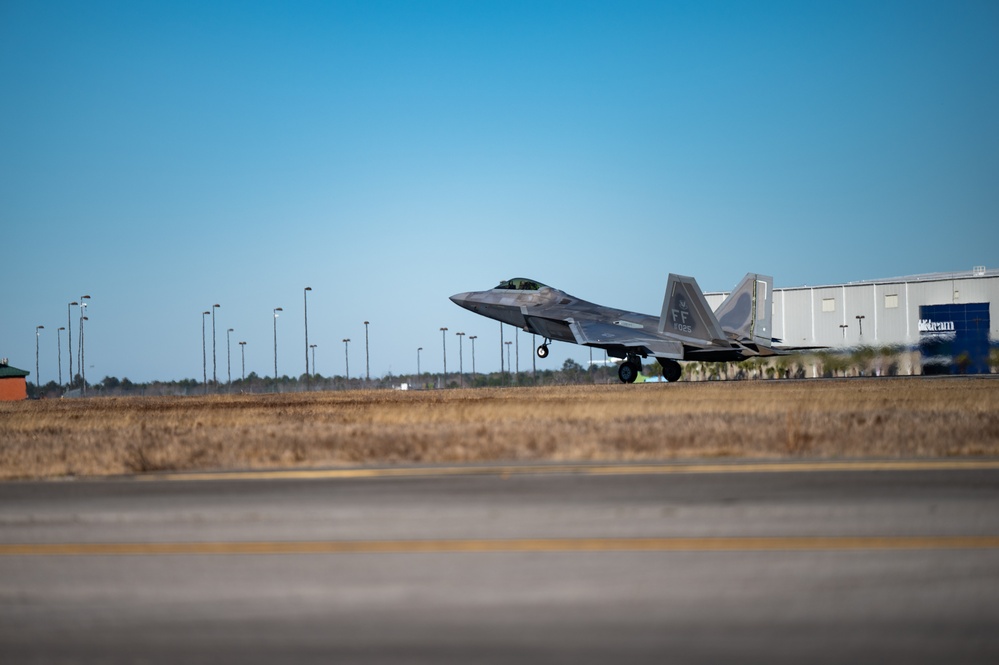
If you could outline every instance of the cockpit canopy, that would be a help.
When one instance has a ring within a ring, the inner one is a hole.
[[[514,290],[537,291],[543,288],[550,288],[543,284],[533,280],[522,278],[512,278],[512,279],[501,281],[499,285],[493,288],[498,289]]]

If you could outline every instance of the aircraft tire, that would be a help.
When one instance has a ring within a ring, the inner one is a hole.
[[[543,344],[537,348],[537,356],[543,359],[548,357],[549,353],[548,346]]]
[[[640,368],[631,362],[623,362],[618,368],[618,372],[619,378],[622,382],[627,384],[634,383],[637,378]]]
[[[669,360],[661,361],[663,369],[663,378],[668,382],[672,383],[680,380],[682,376],[682,368],[678,362]]]

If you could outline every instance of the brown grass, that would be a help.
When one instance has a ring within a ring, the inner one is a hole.
[[[0,478],[87,476],[167,470],[216,469],[373,464],[477,462],[500,460],[586,460],[619,461],[722,457],[773,458],[999,456],[999,381],[987,378],[883,379],[790,382],[773,381],[402,392],[370,391],[165,398],[106,398],[0,403]]]

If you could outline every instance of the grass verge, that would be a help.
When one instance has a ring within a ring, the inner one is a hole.
[[[683,384],[588,386],[412,392],[366,391],[169,398],[106,398],[0,403],[0,479],[111,475],[152,471],[295,467],[406,463],[457,463],[503,461],[641,461],[702,458],[907,458],[999,455],[999,381],[988,378],[884,378],[825,381],[714,382]]]

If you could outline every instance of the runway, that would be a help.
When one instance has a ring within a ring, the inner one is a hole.
[[[9,662],[479,662],[803,662],[996,662],[999,649],[999,467],[988,461],[877,466],[870,463],[627,465],[558,465],[345,470],[277,478],[266,473],[0,484],[0,661]]]

